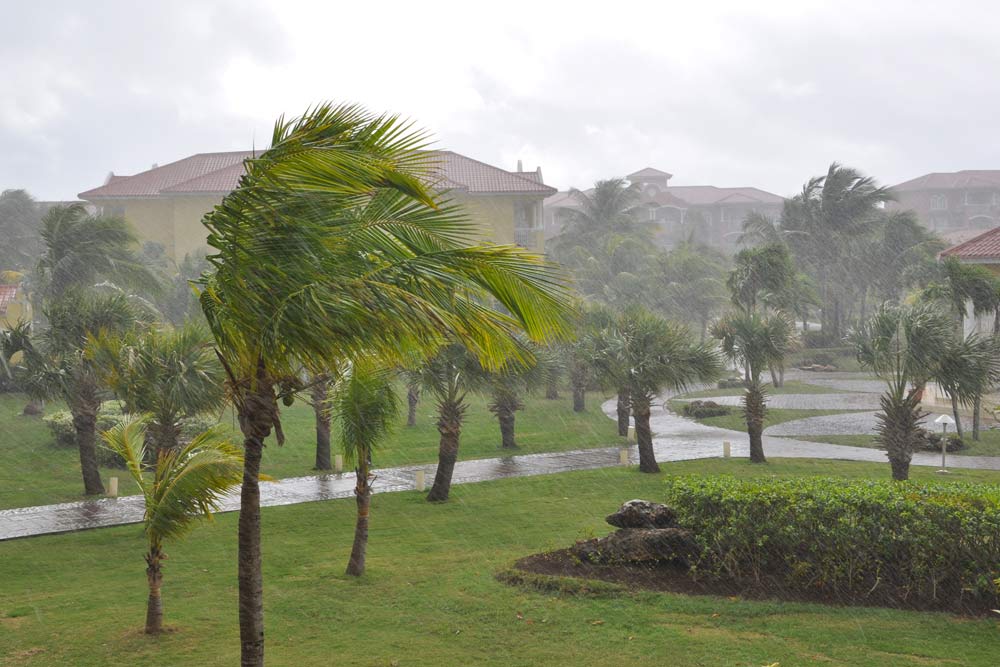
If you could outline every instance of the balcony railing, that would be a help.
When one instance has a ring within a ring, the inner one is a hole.
[[[514,242],[518,245],[525,248],[531,248],[534,244],[534,230],[530,228],[515,228]]]

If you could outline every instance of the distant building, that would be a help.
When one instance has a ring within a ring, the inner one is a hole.
[[[735,246],[744,219],[750,212],[757,212],[775,220],[780,216],[784,201],[783,197],[752,187],[680,186],[668,185],[674,175],[648,166],[625,177],[629,183],[636,184],[640,192],[640,216],[659,223],[658,241],[665,246],[670,246],[689,236],[713,246],[727,249]],[[569,211],[577,208],[577,203],[569,193],[561,192],[545,200],[545,235],[550,238],[560,233]]]
[[[910,209],[916,212],[922,224],[948,240],[955,242],[968,238],[971,232],[980,232],[1000,225],[1000,170],[965,170],[951,173],[930,173],[891,187],[898,201],[889,203],[889,208]]]
[[[198,154],[130,176],[110,174],[102,186],[80,193],[79,197],[93,204],[106,214],[120,215],[134,225],[141,239],[161,244],[169,257],[177,261],[206,245],[207,231],[200,221],[235,188],[244,170],[244,161],[254,155],[248,151]],[[540,252],[544,250],[544,236],[542,232],[542,201],[557,191],[543,183],[540,169],[533,172],[507,171],[450,151],[434,151],[438,169],[430,185],[463,205],[472,219],[482,231],[482,239],[504,244],[515,243]]]
[[[21,321],[32,322],[32,310],[30,301],[26,292],[23,288],[18,274],[11,272],[0,274],[0,331],[8,330]]]
[[[963,263],[981,265],[1000,277],[1000,227],[996,227],[980,234],[964,242],[949,248],[940,253],[940,257],[954,257]],[[990,314],[976,317],[972,313],[971,303],[969,303],[964,321],[964,331],[966,335],[973,333],[992,334],[995,326],[994,315]]]

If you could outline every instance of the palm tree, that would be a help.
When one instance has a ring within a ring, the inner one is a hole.
[[[974,408],[973,439],[979,441],[979,425],[977,417],[982,396],[990,390],[1000,379],[1000,344],[995,336],[983,336],[974,333],[962,338],[954,336],[949,340],[934,377],[941,388],[950,398],[958,436],[965,437],[958,405],[969,406]]]
[[[711,381],[721,373],[721,361],[712,346],[694,341],[687,329],[655,315],[641,307],[629,307],[617,323],[597,337],[596,361],[611,376],[617,375],[615,385],[627,388],[631,408],[633,413],[640,458],[639,470],[643,472],[660,472],[653,449],[650,425],[651,404],[664,387],[679,392],[694,382]]]
[[[224,400],[222,367],[213,349],[211,336],[204,327],[192,322],[175,329],[154,329],[117,336],[105,332],[90,336],[87,354],[97,370],[99,378],[123,401],[127,412],[135,414],[146,413],[150,415],[148,430],[158,449],[172,450],[178,447],[182,419],[219,410]]]
[[[67,292],[47,306],[45,313],[49,326],[42,332],[38,341],[25,351],[26,385],[29,395],[36,399],[63,398],[72,415],[86,496],[104,493],[96,456],[96,426],[97,416],[107,391],[101,379],[101,369],[91,354],[86,353],[87,339],[97,336],[123,335],[137,325],[138,314],[123,295],[101,295],[83,292]]]
[[[40,243],[40,219],[38,203],[24,190],[9,189],[0,192],[0,237],[5,241],[0,246],[0,270],[26,270],[30,268],[38,254]]]
[[[711,335],[721,341],[722,352],[737,366],[745,369],[746,389],[743,398],[744,415],[750,444],[750,461],[756,463],[766,462],[763,449],[762,438],[763,425],[766,414],[766,394],[763,381],[763,372],[770,367],[782,364],[795,339],[794,325],[788,317],[780,312],[763,315],[755,312],[735,311],[714,324]]]
[[[170,450],[158,449],[153,466],[146,465],[145,437],[146,419],[142,417],[131,417],[102,434],[107,447],[124,459],[128,470],[143,496],[145,507],[143,522],[147,540],[146,571],[149,590],[145,628],[146,634],[159,634],[163,629],[163,612],[161,599],[163,548],[165,542],[181,537],[189,531],[197,518],[210,519],[223,497],[241,481],[242,453],[217,430],[209,430],[199,435],[184,447]]]
[[[566,219],[560,235],[554,240],[554,249],[576,246],[592,246],[596,240],[614,233],[632,233],[645,227],[635,215],[639,197],[639,189],[620,178],[616,178],[597,182],[591,191],[585,192],[574,188],[569,191],[576,206],[572,209],[566,209]]]
[[[515,429],[516,413],[525,407],[522,397],[534,391],[545,383],[549,371],[544,364],[544,359],[538,356],[537,350],[530,350],[531,360],[511,363],[490,373],[488,381],[491,400],[487,408],[497,417],[501,434],[501,449],[516,449]]]
[[[335,386],[331,412],[337,420],[340,431],[340,441],[347,461],[355,466],[357,516],[354,540],[346,574],[359,577],[364,574],[368,536],[372,477],[371,471],[373,450],[390,432],[398,415],[399,405],[388,371],[363,367],[355,364]]]
[[[285,394],[282,384],[303,366],[314,372],[369,354],[399,361],[409,352],[433,353],[447,334],[457,337],[490,364],[497,365],[508,354],[518,354],[510,336],[523,328],[533,340],[565,336],[568,300],[560,271],[537,256],[514,246],[470,245],[478,232],[458,207],[435,199],[427,188],[435,158],[423,149],[427,137],[393,116],[374,116],[360,107],[320,105],[294,121],[277,121],[269,150],[248,161],[240,185],[206,216],[213,271],[200,280],[202,307],[217,342],[244,437],[245,458],[239,527],[239,584],[242,664],[246,667],[262,666],[264,649],[258,476],[264,439],[273,431],[282,440],[278,402]],[[505,312],[484,306],[496,300]]]
[[[31,324],[22,320],[15,323],[9,328],[0,330],[0,373],[4,374],[0,382],[1,388],[15,381],[14,368],[14,360],[17,355],[25,353],[31,344]]]
[[[118,283],[155,289],[157,282],[155,275],[145,267],[135,252],[137,241],[132,229],[124,219],[113,217],[90,216],[81,203],[67,206],[54,206],[43,216],[41,234],[43,248],[36,271],[43,295],[50,299],[57,299],[71,289],[91,287],[101,278]]]
[[[938,277],[923,290],[922,297],[941,301],[947,305],[955,319],[957,330],[961,331],[967,311],[970,307],[973,315],[978,316],[996,311],[1000,305],[998,294],[998,278],[983,266],[966,264],[954,257],[949,256],[941,259]]]
[[[332,380],[330,374],[317,374],[311,378],[310,401],[314,411],[316,448],[315,453],[314,469],[321,471],[328,471],[333,469],[331,457],[331,417],[329,403]]]
[[[413,379],[435,399],[438,413],[439,453],[434,482],[427,497],[428,501],[437,502],[448,500],[452,477],[459,450],[462,424],[468,406],[466,400],[468,393],[484,389],[486,385],[486,374],[479,362],[461,343],[452,343],[442,348],[415,371]]]
[[[947,316],[933,304],[919,303],[914,305],[895,306],[884,303],[850,338],[860,363],[886,382],[887,389],[880,399],[881,407],[878,429],[878,440],[885,446],[895,480],[907,480],[912,455],[919,441],[919,424],[926,415],[920,411],[920,397],[927,382],[937,374],[948,347],[952,334],[952,325]]]

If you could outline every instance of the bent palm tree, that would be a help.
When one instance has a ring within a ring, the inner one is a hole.
[[[391,431],[399,411],[399,403],[389,375],[386,371],[354,365],[336,385],[330,411],[338,423],[340,431],[340,441],[347,461],[355,466],[357,516],[354,540],[346,572],[350,576],[362,576],[365,570],[373,476],[371,470],[374,449]]]
[[[878,439],[886,449],[894,480],[908,480],[909,465],[919,440],[919,423],[926,415],[920,411],[920,397],[927,382],[938,373],[952,334],[952,326],[947,316],[932,304],[922,303],[910,306],[894,306],[884,303],[862,327],[850,335],[859,363],[886,382],[886,391],[880,398],[881,412],[879,416]]]
[[[744,416],[749,438],[750,461],[756,463],[766,463],[762,442],[763,425],[766,414],[766,392],[763,385],[763,373],[767,368],[782,364],[795,339],[794,325],[786,315],[779,313],[764,315],[753,312],[738,311],[731,314],[713,325],[711,334],[720,341],[723,352],[736,366],[745,369],[746,387],[743,399]]]
[[[301,367],[316,373],[345,360],[373,355],[399,361],[409,352],[432,353],[448,334],[463,342],[490,364],[498,365],[507,354],[518,354],[511,335],[523,329],[533,340],[565,336],[568,299],[560,271],[537,256],[514,246],[470,245],[477,232],[459,208],[436,200],[427,187],[435,167],[433,155],[423,151],[426,136],[392,116],[374,116],[360,107],[321,105],[292,121],[278,120],[269,150],[246,162],[241,184],[205,217],[212,269],[201,281],[201,305],[215,337],[244,436],[245,458],[239,525],[239,585],[242,666],[262,666],[264,649],[258,477],[264,440],[273,430],[282,441],[278,402]],[[498,301],[504,312],[484,305]]]
[[[146,634],[157,634],[163,630],[163,612],[161,599],[163,548],[165,541],[180,538],[189,531],[197,518],[210,519],[225,494],[240,482],[243,454],[217,430],[206,431],[181,448],[170,450],[158,449],[154,466],[146,466],[145,435],[146,419],[132,417],[101,434],[107,446],[124,459],[129,472],[142,494],[145,506],[143,521],[147,544],[146,560],[149,591],[145,628]]]

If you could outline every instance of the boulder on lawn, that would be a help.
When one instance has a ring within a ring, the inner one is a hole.
[[[669,528],[637,529],[621,529],[603,538],[589,540],[576,544],[571,550],[579,559],[593,563],[620,563],[627,562],[638,563],[671,562],[690,566],[700,552],[689,531],[679,528]]]
[[[665,505],[635,498],[625,503],[614,513],[606,517],[607,523],[618,528],[665,528],[676,527],[676,513],[670,508]]]

